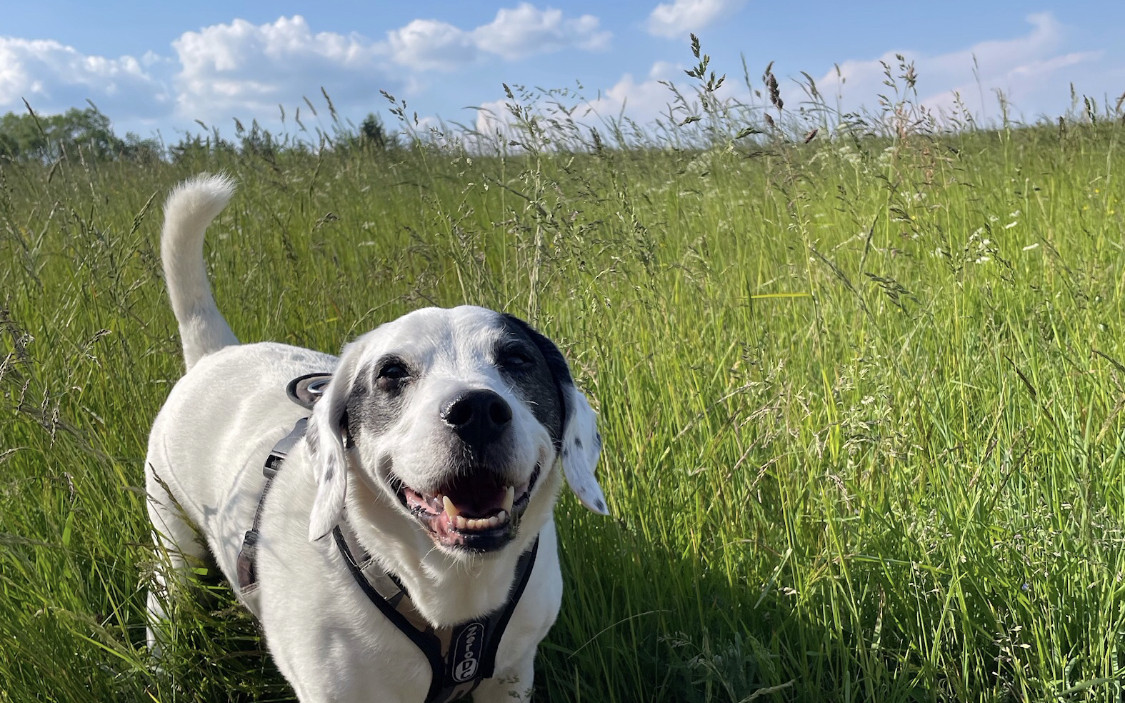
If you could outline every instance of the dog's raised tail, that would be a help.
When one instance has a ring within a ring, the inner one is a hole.
[[[174,189],[165,204],[165,219],[161,239],[161,251],[164,273],[172,307],[179,326],[186,367],[190,369],[199,359],[224,347],[239,343],[217,306],[212,295],[203,257],[203,244],[206,228],[228,203],[234,191],[234,184],[228,177],[203,174],[184,182]]]

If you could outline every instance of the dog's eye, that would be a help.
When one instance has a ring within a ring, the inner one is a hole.
[[[409,373],[405,367],[399,363],[390,363],[383,367],[380,371],[378,375],[379,378],[387,378],[397,380],[408,377]]]
[[[530,368],[534,364],[534,360],[530,354],[520,349],[508,349],[500,352],[497,361],[498,365],[509,370],[525,370]]]
[[[402,385],[410,376],[409,370],[403,363],[395,361],[390,361],[382,366],[379,370],[376,377],[376,382],[382,389],[387,390],[395,389]]]

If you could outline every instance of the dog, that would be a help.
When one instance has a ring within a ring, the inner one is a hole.
[[[563,591],[552,512],[564,477],[585,507],[607,515],[606,500],[593,472],[602,448],[594,413],[556,345],[516,317],[478,307],[426,308],[387,322],[345,345],[339,357],[278,343],[240,344],[213,299],[202,254],[205,230],[231,199],[235,186],[224,176],[202,175],[176,186],[166,202],[161,251],[167,286],[180,333],[186,369],[153,423],[146,461],[147,506],[159,563],[148,598],[150,647],[159,657],[170,595],[191,566],[211,555],[243,603],[259,620],[270,654],[302,702],[334,701],[433,702],[455,700],[472,689],[475,701],[526,701],[532,691],[535,650],[557,618]],[[304,379],[314,400],[295,399],[293,386]]]

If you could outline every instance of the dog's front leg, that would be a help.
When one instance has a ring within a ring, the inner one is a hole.
[[[535,650],[533,649],[516,667],[506,670],[497,670],[492,678],[483,680],[473,695],[474,703],[525,703],[531,700],[533,687]]]

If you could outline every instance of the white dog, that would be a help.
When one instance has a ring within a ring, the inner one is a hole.
[[[274,343],[240,345],[212,299],[202,256],[204,230],[230,200],[234,186],[222,177],[202,176],[178,186],[167,200],[161,246],[165,274],[183,345],[187,373],[173,388],[151,431],[146,467],[148,506],[158,550],[172,567],[158,575],[149,595],[150,645],[159,652],[168,585],[208,549],[244,604],[259,618],[271,654],[301,701],[449,702],[474,689],[476,701],[525,701],[532,689],[534,652],[558,615],[562,587],[552,512],[564,470],[570,486],[589,509],[606,515],[605,499],[593,473],[601,445],[593,411],[574,384],[558,347],[516,318],[477,307],[419,310],[382,325],[344,347],[341,357]]]

